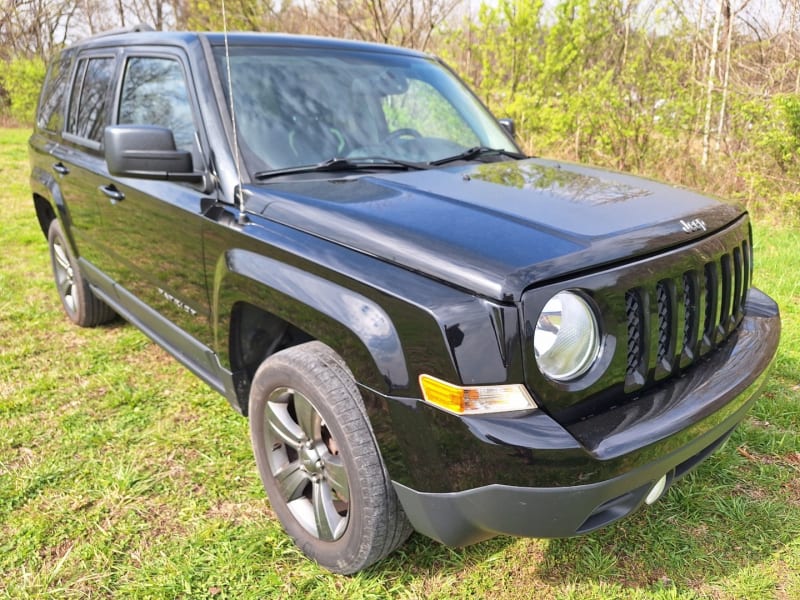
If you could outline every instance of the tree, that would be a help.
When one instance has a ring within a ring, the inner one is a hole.
[[[69,0],[7,0],[5,6],[0,9],[0,60],[7,60],[15,56],[48,58],[54,50],[63,44],[75,22],[76,15],[79,11],[79,5]]]
[[[323,0],[319,2],[306,2],[303,6],[309,25],[313,30],[329,35],[397,45],[424,50],[430,45],[437,29],[463,1],[461,0]]]
[[[227,26],[229,31],[273,31],[281,29],[282,15],[291,12],[292,4],[288,1],[282,2],[278,0],[225,0],[225,6]],[[188,2],[186,14],[186,24],[189,29],[206,30],[223,30],[222,0],[185,0]]]

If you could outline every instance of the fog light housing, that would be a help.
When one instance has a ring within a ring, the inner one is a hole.
[[[664,475],[657,481],[648,493],[644,500],[645,504],[650,505],[657,501],[662,495],[665,490],[668,476]]]

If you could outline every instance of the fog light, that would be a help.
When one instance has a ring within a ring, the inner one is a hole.
[[[647,505],[651,505],[659,499],[663,493],[665,489],[667,481],[666,474],[659,479],[651,489],[647,495],[644,501]]]

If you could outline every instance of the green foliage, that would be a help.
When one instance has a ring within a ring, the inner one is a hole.
[[[539,0],[502,0],[482,3],[474,23],[464,23],[444,36],[443,51],[496,114],[515,118],[519,142],[530,153],[564,158],[647,174],[741,200],[756,210],[775,208],[800,218],[800,98],[795,94],[769,94],[759,82],[748,83],[745,71],[731,77],[723,108],[724,53],[720,53],[712,98],[712,155],[708,168],[701,167],[703,116],[705,112],[709,32],[677,13],[671,3],[621,0],[560,0],[552,3]],[[753,45],[733,37],[732,68],[755,61]],[[760,62],[769,50],[757,47]]]
[[[296,2],[272,0],[226,0],[228,30],[283,31],[386,40],[426,48],[444,56],[475,89],[496,115],[515,118],[520,143],[528,152],[630,170],[732,197],[756,209],[774,207],[792,214],[800,213],[800,110],[796,53],[791,52],[791,11],[775,16],[776,37],[762,40],[749,25],[749,12],[733,4],[730,75],[726,80],[727,35],[716,58],[717,70],[709,75],[713,3],[706,3],[708,10],[685,10],[690,3],[667,0],[483,0],[476,8],[464,0],[432,0],[420,3],[405,0]],[[30,124],[45,67],[39,60],[12,57],[0,63],[0,117]],[[186,0],[179,16],[180,29],[222,30],[221,0]],[[702,161],[706,88],[710,75],[713,80],[710,161]],[[470,14],[460,24],[445,17],[458,14],[469,6]],[[85,7],[75,7],[77,21]]]
[[[187,30],[222,31],[225,23],[229,31],[273,31],[280,28],[276,15],[279,11],[289,7],[291,2],[276,3],[271,0],[230,0],[225,3],[226,13],[226,24],[223,20],[221,0],[188,0],[187,19]]]
[[[746,113],[752,120],[749,124],[756,134],[753,136],[755,147],[768,153],[775,161],[782,171],[787,172],[797,167],[799,159],[798,154],[800,150],[800,96],[794,95],[778,95],[763,101],[752,101],[748,104]]]
[[[621,167],[641,167],[649,149],[652,133],[660,127],[671,127],[673,113],[664,110],[668,100],[677,96],[670,86],[677,82],[677,71],[669,61],[671,40],[625,28],[625,4],[621,2],[598,2],[590,0],[565,0],[554,5],[551,14],[540,1],[502,0],[495,6],[482,4],[473,34],[480,40],[475,51],[481,65],[480,75],[473,78],[485,100],[499,113],[512,115],[517,121],[522,142],[534,150],[546,153],[569,154],[578,159],[611,164]]]
[[[0,70],[0,92],[4,92],[6,100],[4,107],[0,102],[0,113],[5,115],[22,124],[28,124],[32,125],[39,94],[46,72],[46,64],[39,58],[28,58],[18,57],[2,63],[2,70]]]
[[[751,98],[740,101],[734,99],[729,126],[731,143],[728,151],[736,162],[741,179],[742,195],[749,200],[751,208],[782,213],[783,220],[800,221],[800,97],[794,94],[781,94],[773,96]]]
[[[785,95],[777,96],[776,99],[781,108],[786,121],[788,130],[794,141],[794,147],[795,153],[800,147],[800,96],[796,95]]]

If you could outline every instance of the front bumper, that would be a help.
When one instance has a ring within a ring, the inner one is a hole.
[[[756,289],[750,291],[743,321],[728,343],[689,373],[646,394],[620,408],[576,424],[568,429],[548,427],[545,451],[537,452],[542,440],[531,440],[526,448],[518,431],[511,439],[500,439],[496,426],[493,433],[482,431],[480,418],[467,425],[472,435],[486,443],[514,449],[506,455],[523,457],[524,461],[508,462],[508,470],[549,462],[566,467],[562,470],[564,485],[522,486],[494,483],[453,491],[420,491],[395,479],[394,485],[406,514],[417,531],[448,545],[466,545],[501,534],[537,537],[568,537],[594,530],[636,511],[659,478],[666,476],[667,486],[696,466],[723,443],[746,414],[765,381],[778,347],[780,320],[777,304]],[[590,480],[585,483],[574,477],[575,472]],[[497,474],[498,482],[509,477]],[[487,420],[490,429],[497,421]],[[550,481],[561,479],[557,473]]]

